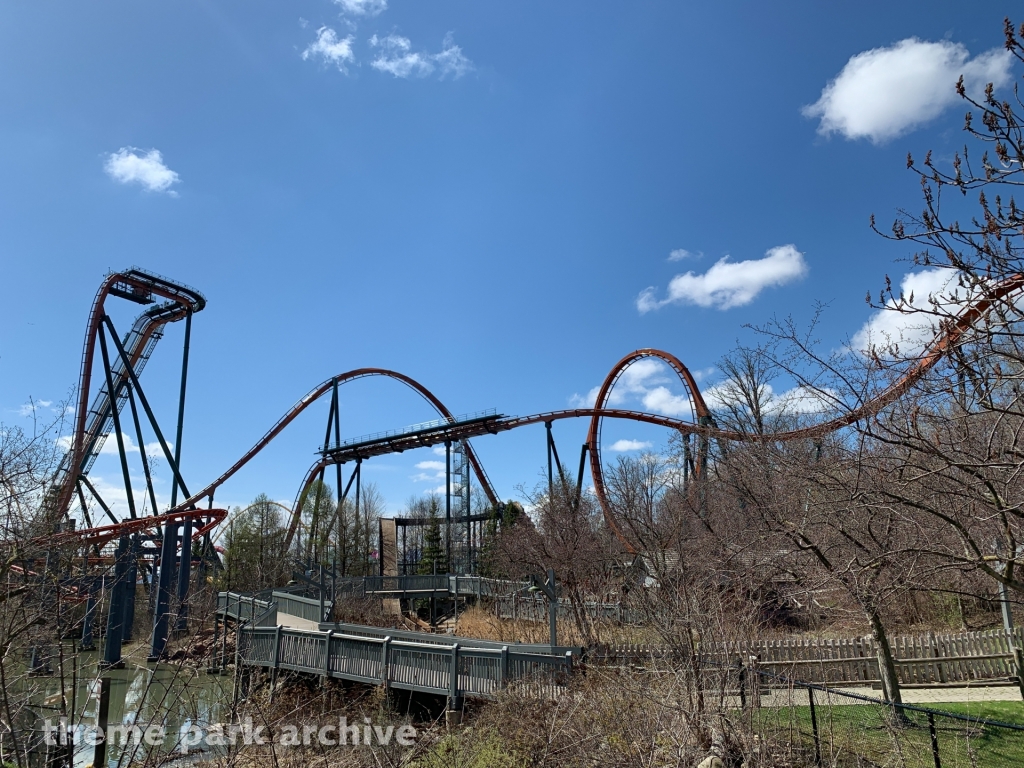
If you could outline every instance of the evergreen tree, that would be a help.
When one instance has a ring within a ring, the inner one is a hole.
[[[515,525],[518,515],[522,513],[521,507],[516,502],[511,501],[491,506],[483,534],[479,562],[480,575],[493,578],[503,575],[498,560],[498,544],[500,535]]]
[[[428,508],[428,524],[424,533],[422,553],[418,567],[418,574],[443,574],[448,573],[449,566],[447,559],[445,544],[440,527],[439,512],[439,503],[436,496],[431,496]]]
[[[283,546],[286,532],[286,526],[278,506],[264,494],[260,494],[247,508],[233,510],[227,528],[225,544],[226,570],[222,576],[225,588],[244,591],[254,591],[285,585],[290,575],[289,561]]]

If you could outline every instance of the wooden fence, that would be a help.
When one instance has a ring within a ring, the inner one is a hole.
[[[1003,629],[978,632],[933,633],[893,636],[890,640],[900,682],[905,685],[969,684],[973,682],[1005,680],[1015,677],[1014,647],[1024,648],[1024,628],[1015,628],[1012,640]],[[878,682],[880,678],[874,640],[870,637],[850,638],[790,638],[742,644],[717,645],[709,655],[725,664],[740,659],[746,665],[753,656],[762,670],[785,677],[809,682],[869,684]],[[599,663],[635,663],[647,660],[671,658],[675,653],[669,648],[637,645],[616,645],[600,647],[590,658]]]

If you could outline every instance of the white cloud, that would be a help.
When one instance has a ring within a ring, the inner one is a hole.
[[[668,371],[664,363],[659,360],[651,358],[643,358],[630,365],[621,375],[612,394],[612,401],[627,394],[641,394],[646,392],[651,385],[670,382]]]
[[[413,51],[410,39],[393,33],[385,37],[372,36],[369,40],[370,46],[381,49],[378,56],[371,62],[371,66],[378,70],[392,75],[397,78],[425,77],[438,70],[441,80],[450,75],[457,79],[472,69],[472,63],[464,56],[460,47],[454,44],[451,33],[444,38],[441,53],[433,54]]]
[[[820,119],[818,132],[826,136],[837,132],[849,139],[866,138],[877,144],[896,137],[930,121],[959,100],[954,85],[962,73],[968,93],[977,98],[989,81],[999,88],[1010,81],[1012,56],[1008,50],[992,49],[970,60],[968,51],[962,44],[949,41],[930,42],[908,37],[889,47],[871,49],[851,57],[842,70],[823,90],[819,101],[802,109],[803,116]]]
[[[112,431],[103,442],[103,445],[99,451],[99,456],[118,456],[118,440]],[[145,443],[145,454],[153,463],[154,458],[158,461],[164,459],[164,451],[157,440]],[[122,432],[121,436],[125,442],[125,450],[130,454],[138,454],[138,447],[128,432]],[[58,448],[64,451],[71,451],[72,441],[71,435],[62,435],[56,439]],[[168,450],[174,453],[174,442],[168,442]]]
[[[166,192],[172,196],[176,196],[175,192],[169,189],[172,185],[180,182],[180,176],[164,164],[161,152],[153,149],[143,154],[137,154],[143,151],[133,147],[123,147],[117,151],[108,155],[104,168],[107,174],[116,181],[123,184],[138,183],[149,191]]]
[[[728,262],[728,256],[722,258],[703,274],[696,274],[691,271],[673,278],[669,283],[667,298],[660,300],[656,298],[656,288],[650,287],[641,292],[637,299],[637,308],[642,314],[671,303],[692,304],[704,307],[713,307],[723,310],[748,304],[765,288],[781,286],[805,276],[808,268],[803,256],[792,244],[770,248],[763,259]]]
[[[340,71],[346,74],[348,65],[354,62],[355,58],[352,46],[354,38],[351,34],[340,40],[334,30],[323,25],[317,31],[317,38],[301,54],[303,61],[319,57],[324,64],[333,64]]]
[[[453,34],[448,32],[443,40],[441,52],[434,55],[434,59],[440,71],[440,76],[442,80],[448,75],[452,75],[453,79],[457,79],[473,69],[472,63],[462,52],[461,47],[454,44]]]
[[[594,407],[600,387],[595,385],[587,394],[583,395],[576,393],[572,394],[569,398],[569,404],[575,408],[590,408]]]
[[[674,417],[692,414],[692,406],[690,398],[686,395],[674,395],[666,386],[657,386],[645,394],[642,399],[644,407],[648,411]]]
[[[605,406],[613,408],[624,404],[630,396],[641,396],[647,393],[653,385],[671,382],[663,363],[654,359],[646,358],[637,361],[624,370],[612,391]],[[595,386],[585,395],[574,394],[568,399],[571,405],[578,408],[592,408],[595,404],[601,386]]]
[[[877,310],[853,337],[852,344],[854,351],[865,352],[872,347],[885,348],[897,343],[905,354],[922,348],[936,335],[939,318],[924,312],[906,314],[895,309],[895,300],[889,300],[885,309]],[[901,281],[900,288],[907,305],[912,309],[931,310],[930,297],[943,297],[955,288],[956,273],[947,269],[935,268],[905,275]],[[950,302],[940,298],[940,307],[946,312],[956,312],[962,305],[962,301]]]
[[[691,258],[699,258],[703,257],[703,252],[692,252],[685,249],[676,249],[671,251],[667,259],[669,261],[680,261]]]
[[[439,446],[435,446],[431,449],[433,454],[440,456],[445,456],[447,452],[445,446],[441,445]]]
[[[446,474],[446,464],[442,461],[428,460],[419,462],[415,465],[415,469],[424,470],[410,477],[413,482],[434,482],[440,479],[444,479]],[[441,450],[443,455],[444,449],[442,446]]]
[[[616,408],[627,406],[633,401],[639,401],[645,411],[675,417],[692,414],[690,397],[686,394],[675,394],[667,385],[677,381],[663,362],[652,358],[645,358],[637,361],[624,370],[611,391],[606,407]],[[574,407],[594,407],[599,390],[596,386],[584,396],[577,394],[572,395],[569,400]]]
[[[341,8],[342,12],[354,15],[374,16],[378,15],[387,9],[387,0],[333,0],[333,2]]]
[[[619,452],[627,452],[647,449],[652,447],[652,443],[647,441],[643,441],[624,439],[618,440],[609,447],[609,450]]]
[[[44,400],[38,400],[22,404],[18,409],[19,415],[25,417],[32,416],[40,408],[46,408],[52,406],[52,401]]]
[[[117,518],[122,519],[127,518],[129,513],[126,490],[120,479],[113,481],[107,481],[105,477],[91,473],[89,480]],[[136,511],[139,515],[151,513],[148,492],[146,488],[144,478],[132,476],[133,490],[133,495]],[[91,517],[94,525],[103,525],[110,522],[93,498],[87,492],[86,497],[89,503]],[[166,509],[169,505],[169,498],[154,488],[160,510]]]
[[[113,433],[109,433],[100,451],[100,455],[118,455],[118,446],[116,437]],[[147,457],[154,457],[163,458],[163,451],[159,443],[155,441],[144,446]],[[133,439],[129,434],[122,432],[121,434],[124,442],[126,453],[133,454],[139,451],[138,445],[134,443]],[[66,440],[68,448],[70,450],[70,437],[59,439]],[[173,444],[168,443],[169,449],[173,452]]]
[[[839,403],[838,395],[834,390],[827,388],[819,390],[801,386],[797,386],[778,395],[772,402],[772,407],[789,413],[802,414],[821,413],[829,410]]]
[[[388,73],[399,78],[406,78],[412,76],[426,76],[432,73],[434,68],[429,56],[411,50],[411,41],[407,38],[393,34],[382,38],[375,35],[368,41],[372,47],[379,47],[381,51],[377,58],[371,62],[371,66],[380,71]]]
[[[678,394],[666,385],[675,383],[676,378],[662,362],[650,357],[638,361],[625,370],[613,389],[609,402],[609,407],[633,407],[648,412],[676,418],[693,418],[693,404],[689,395],[684,389]],[[770,385],[764,384],[761,397],[768,413],[782,411],[799,414],[823,412],[833,407],[838,401],[833,390],[816,391],[798,386],[777,394]],[[720,409],[725,401],[734,399],[734,388],[728,379],[702,390],[702,397],[711,410]],[[640,450],[651,447],[651,443],[622,439],[610,446],[611,451],[625,451]],[[599,388],[595,387],[585,396],[574,394],[569,400],[575,407],[593,407]],[[717,369],[711,367],[693,372],[698,381],[712,375]]]
[[[817,390],[801,386],[797,386],[777,394],[771,384],[762,384],[760,398],[766,415],[783,412],[789,414],[800,414],[821,413],[834,407],[839,401],[835,391],[827,388]],[[727,402],[736,402],[741,396],[732,380],[726,379],[708,388],[701,393],[710,410],[722,409]]]

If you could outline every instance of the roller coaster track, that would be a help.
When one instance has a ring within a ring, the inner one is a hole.
[[[641,349],[628,354],[616,363],[601,385],[593,408],[559,410],[500,420],[492,424],[495,432],[567,419],[591,418],[587,439],[594,490],[607,524],[630,552],[635,550],[618,523],[608,497],[604,481],[600,449],[602,420],[606,418],[622,419],[667,427],[703,439],[697,453],[706,455],[708,440],[738,442],[784,442],[805,439],[817,439],[870,417],[901,397],[949,353],[977,323],[1000,302],[1024,288],[1024,275],[1017,274],[987,288],[983,296],[945,323],[933,341],[903,375],[875,397],[830,420],[797,429],[770,433],[752,433],[718,428],[691,373],[679,359],[670,353],[654,349]],[[640,411],[606,408],[615,385],[629,366],[644,358],[658,358],[674,370],[688,394],[694,419],[690,421]],[[330,389],[333,379],[322,384],[301,400],[238,462],[215,482],[188,501],[193,502],[207,495],[231,476],[261,450],[308,405]],[[423,386],[401,374],[380,369],[359,369],[337,377],[340,382],[373,375],[389,376],[409,385],[432,403],[439,413],[452,420],[451,412]],[[489,500],[495,505],[497,498],[474,452],[470,448],[467,453]],[[323,469],[334,462],[325,455],[308,470],[297,499],[301,496]],[[296,503],[288,534],[289,544],[297,526],[298,508]],[[699,460],[693,468],[697,478],[703,470]]]
[[[45,538],[46,544],[58,547],[67,544],[73,544],[77,547],[95,545],[99,547],[121,537],[143,532],[159,533],[161,526],[170,523],[176,523],[189,519],[196,526],[193,530],[193,538],[198,539],[211,531],[227,517],[228,511],[224,509],[207,509],[201,510],[190,509],[169,512],[164,514],[133,519],[114,524],[59,533]]]
[[[638,349],[618,361],[602,383],[593,408],[569,409],[501,419],[493,423],[494,431],[505,431],[534,424],[579,418],[591,418],[587,439],[594,489],[607,523],[628,549],[634,550],[617,521],[607,496],[600,454],[602,419],[615,418],[663,426],[702,439],[705,451],[708,440],[767,443],[820,438],[874,415],[901,397],[956,347],[970,330],[998,304],[1024,288],[1024,275],[1017,274],[982,289],[983,295],[952,318],[944,322],[932,343],[926,347],[919,358],[893,383],[876,396],[830,420],[791,430],[762,434],[722,429],[717,427],[692,375],[679,359],[669,353],[653,349]],[[690,421],[645,412],[607,407],[616,384],[630,365],[646,358],[658,358],[674,370],[689,396],[693,417]],[[385,369],[359,368],[324,381],[295,403],[256,444],[222,475],[170,511],[167,515],[197,515],[195,504],[205,497],[212,502],[214,492],[264,449],[307,408],[338,385],[364,378],[379,376],[397,380],[421,395],[445,419],[454,424],[452,412],[424,386],[404,374]],[[155,285],[151,277],[134,270],[109,276],[97,296],[87,332],[81,391],[86,393],[96,332],[103,314],[102,301],[117,281],[169,298],[185,313],[203,308],[195,301],[196,293],[186,294],[168,280]],[[83,394],[71,466],[82,466],[87,444]],[[489,501],[495,505],[499,501],[476,454],[466,441],[466,454]],[[325,466],[334,463],[327,453],[308,470],[298,498]],[[298,525],[299,508],[295,504],[287,536],[289,543]],[[92,536],[98,529],[86,529],[59,535],[71,538]],[[224,517],[215,515],[201,528],[205,533]],[[702,468],[699,462],[693,469],[699,477]],[[166,516],[146,519],[150,525]],[[207,515],[222,510],[207,510]]]
[[[96,295],[90,312],[83,349],[74,432],[71,447],[62,460],[53,479],[49,493],[54,505],[51,510],[58,519],[66,515],[79,477],[88,474],[111,428],[113,408],[121,409],[127,400],[126,385],[131,377],[122,359],[117,359],[111,371],[115,394],[113,399],[104,382],[90,407],[88,401],[98,333],[105,314],[105,300],[113,296],[144,304],[154,303],[154,295],[168,300],[144,311],[136,320],[125,340],[124,347],[135,374],[141,373],[162,333],[163,326],[204,309],[206,301],[202,294],[187,286],[136,268],[108,274]]]
[[[268,431],[265,435],[223,474],[207,486],[183,502],[176,509],[180,510],[204,498],[211,498],[214,492],[267,446],[279,434],[313,403],[333,390],[334,386],[369,377],[383,377],[395,380],[407,386],[426,400],[438,414],[450,422],[455,420],[454,415],[436,396],[420,383],[408,376],[388,369],[372,368],[362,368],[343,373],[324,381],[295,403]],[[498,500],[489,479],[471,446],[466,442],[466,453],[480,484],[491,503],[496,505]],[[300,505],[296,502],[286,538],[287,544],[290,544],[296,530]]]

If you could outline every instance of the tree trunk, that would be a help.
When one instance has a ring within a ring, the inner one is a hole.
[[[885,629],[877,610],[870,608],[865,611],[870,624],[876,651],[883,693],[886,700],[895,704],[903,704],[894,660]]]

